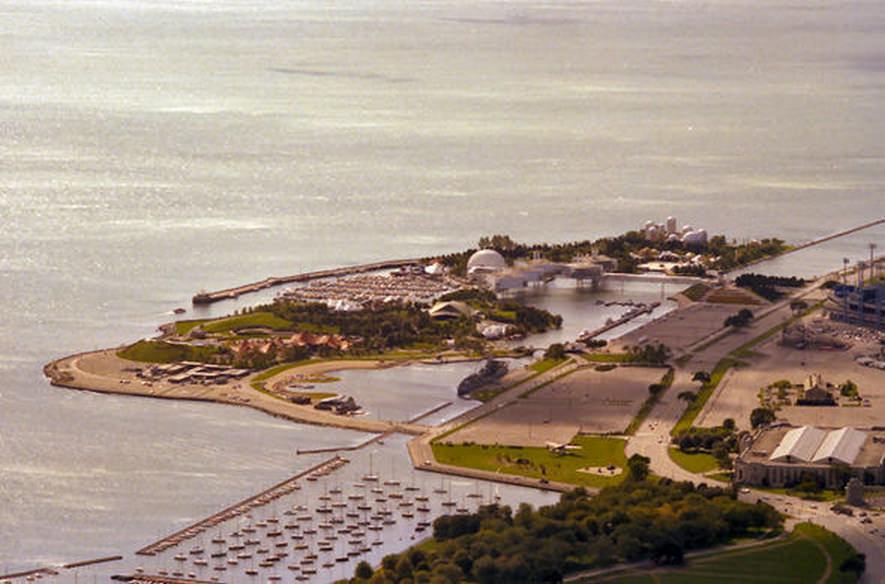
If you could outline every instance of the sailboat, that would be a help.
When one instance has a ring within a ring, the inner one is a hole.
[[[363,476],[362,479],[366,482],[378,482],[379,480],[378,475],[374,474],[373,467],[373,453],[370,453],[369,456],[370,460],[369,469],[369,473]]]

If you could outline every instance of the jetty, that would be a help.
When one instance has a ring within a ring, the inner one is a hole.
[[[885,223],[885,218],[880,218],[861,225],[845,229],[813,239],[798,245],[792,247],[786,251],[774,256],[768,256],[748,263],[735,268],[726,273],[732,272],[744,269],[752,265],[778,258],[821,244],[877,226]]]
[[[244,294],[251,293],[277,286],[291,283],[306,282],[319,279],[339,277],[375,271],[398,268],[419,263],[421,259],[410,259],[389,260],[309,272],[305,272],[287,276],[266,278],[260,281],[212,292],[199,292],[192,297],[192,303],[196,305],[204,305],[228,299],[236,298]]]
[[[653,302],[653,303],[635,308],[619,318],[612,320],[601,326],[580,336],[580,340],[590,340],[602,334],[629,322],[634,319],[642,315],[651,313],[662,304],[659,302]]]
[[[346,464],[347,460],[339,456],[335,456],[293,476],[255,495],[226,508],[200,521],[174,533],[137,551],[136,555],[154,556],[187,540],[191,539],[228,520],[246,514],[253,508],[262,506],[271,501],[293,492],[299,488],[297,482],[301,479],[309,476],[324,475]]]
[[[454,403],[451,401],[447,401],[431,408],[414,416],[405,423],[410,424],[416,423],[423,419],[432,415],[452,405]]]

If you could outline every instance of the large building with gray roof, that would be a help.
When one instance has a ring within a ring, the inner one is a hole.
[[[856,429],[848,427],[838,428],[822,428],[809,426],[795,427],[785,424],[777,424],[759,431],[754,437],[743,442],[740,453],[735,463],[735,482],[743,484],[777,487],[788,487],[800,482],[809,475],[816,478],[828,488],[841,488],[849,476],[855,476],[866,484],[885,484],[885,431]]]

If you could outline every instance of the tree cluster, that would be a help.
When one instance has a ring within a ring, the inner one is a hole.
[[[666,345],[660,344],[650,344],[641,346],[632,346],[627,349],[627,361],[635,363],[645,363],[659,365],[665,364],[671,355],[671,351]]]
[[[805,285],[805,280],[800,278],[779,276],[771,276],[753,273],[739,275],[734,282],[738,287],[749,288],[756,294],[770,301],[774,301],[782,297],[783,294],[776,288],[781,287],[788,287],[797,288]]]
[[[351,583],[422,583],[457,584],[463,582],[496,583],[560,583],[565,575],[581,570],[649,558],[661,563],[680,563],[685,551],[709,547],[761,530],[779,529],[782,520],[773,508],[764,503],[752,504],[736,501],[733,492],[718,488],[666,481],[655,484],[648,481],[631,479],[618,486],[606,488],[592,498],[581,489],[563,495],[559,503],[535,510],[525,503],[514,512],[508,507],[488,506],[471,515],[443,516],[434,521],[434,544],[428,548],[415,548],[384,558],[379,568],[371,575],[366,565],[359,566]]]
[[[723,425],[711,428],[693,426],[679,432],[673,437],[672,442],[677,445],[681,451],[688,453],[706,452],[714,456],[722,468],[731,468],[731,453],[738,451],[739,441],[739,436],[735,431],[735,423],[733,419],[728,419],[723,422]]]
[[[706,246],[705,251],[718,257],[713,266],[719,270],[729,270],[768,257],[780,254],[789,249],[782,240],[775,238],[768,238],[760,240],[755,240],[741,244],[733,243],[729,244],[724,236],[719,235],[711,238]]]
[[[751,425],[753,429],[770,424],[777,418],[773,409],[760,407],[761,408],[756,408],[751,412],[750,419]]]
[[[725,319],[724,324],[725,327],[734,327],[739,328],[747,326],[753,320],[753,314],[751,310],[744,308],[735,314],[730,316]]]

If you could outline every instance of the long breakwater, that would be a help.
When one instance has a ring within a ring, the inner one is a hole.
[[[263,280],[235,287],[212,292],[200,292],[192,297],[192,303],[197,304],[209,304],[223,300],[236,298],[244,294],[255,292],[272,287],[290,283],[303,282],[320,279],[338,277],[380,270],[393,269],[417,263],[420,259],[400,259],[383,261],[302,273],[280,277],[269,277]]]

